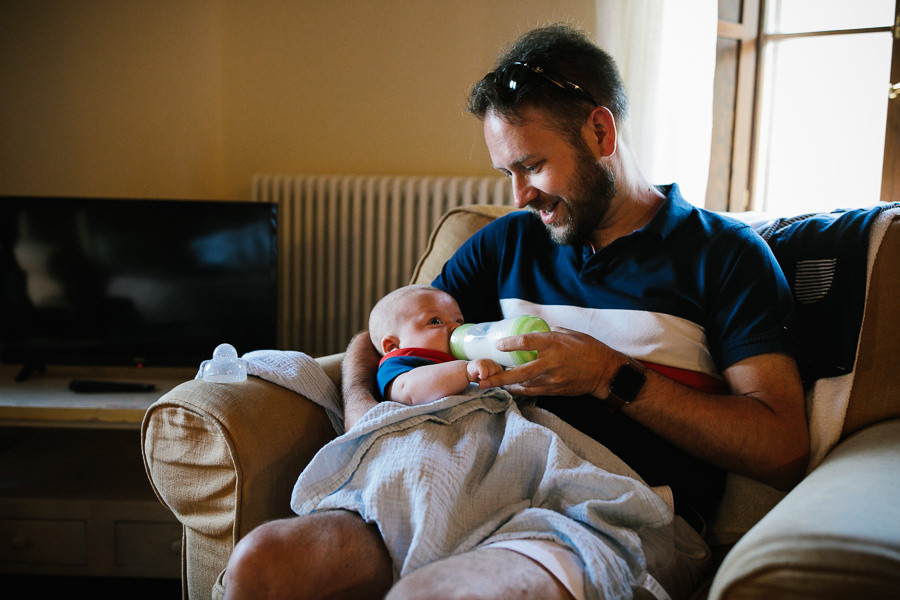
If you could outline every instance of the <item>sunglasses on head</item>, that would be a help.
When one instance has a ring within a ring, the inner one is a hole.
[[[495,80],[504,92],[512,94],[516,93],[524,79],[536,75],[577,97],[588,101],[596,107],[602,106],[589,93],[576,84],[566,79],[548,74],[542,67],[524,62],[517,61],[501,69],[493,74]]]

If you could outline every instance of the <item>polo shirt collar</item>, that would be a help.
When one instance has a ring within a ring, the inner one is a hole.
[[[653,233],[664,239],[689,217],[694,207],[684,199],[677,184],[673,184],[656,187],[666,196],[666,200],[648,224],[638,231],[644,233]]]
[[[675,183],[656,186],[662,193],[666,195],[666,199],[649,222],[642,228],[624,237],[629,238],[633,236],[646,235],[657,235],[660,239],[664,239],[689,217],[694,207],[683,198],[679,186]],[[595,250],[589,242],[584,242],[582,248],[582,258],[586,261],[595,255]],[[612,243],[617,244],[617,240]]]

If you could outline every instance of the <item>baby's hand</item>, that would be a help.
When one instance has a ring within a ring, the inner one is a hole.
[[[503,371],[503,367],[493,360],[481,358],[472,360],[467,363],[467,374],[470,382],[477,382],[497,374]]]

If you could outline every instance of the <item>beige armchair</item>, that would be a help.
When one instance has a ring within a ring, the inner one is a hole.
[[[696,598],[843,598],[900,598],[900,368],[895,364],[900,348],[900,217],[895,216],[882,240],[869,247],[868,291],[855,369],[845,382],[851,385],[838,446],[788,495],[734,474],[729,475],[724,501],[706,536],[721,561],[713,581],[697,591]],[[316,450],[335,434],[324,411],[306,399],[277,385],[252,377],[240,384],[212,384],[197,380],[181,384],[150,407],[143,422],[142,441],[146,469],[158,497],[183,524],[183,588],[185,598],[209,598],[236,542],[263,521],[291,515],[288,502],[296,478]],[[482,206],[453,209],[438,224],[411,280],[429,283],[449,255],[472,233],[509,209]],[[327,373],[339,385],[341,355],[318,359]],[[816,402],[831,403],[827,390],[817,393]]]

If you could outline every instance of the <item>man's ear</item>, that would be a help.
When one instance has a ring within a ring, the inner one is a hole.
[[[598,106],[589,115],[587,124],[590,129],[590,141],[599,152],[601,157],[608,157],[615,154],[617,147],[617,130],[615,118],[609,109],[604,106]]]
[[[394,336],[384,336],[381,341],[381,346],[382,354],[385,354],[395,349],[399,348],[399,339]]]

